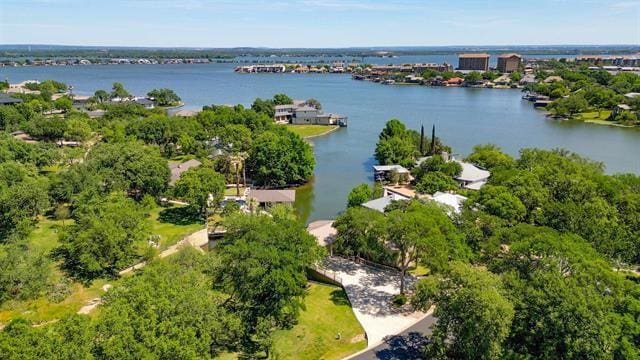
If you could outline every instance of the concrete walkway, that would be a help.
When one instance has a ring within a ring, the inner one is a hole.
[[[192,246],[199,250],[204,246],[208,244],[208,236],[207,229],[205,228],[189,235],[184,238],[177,243],[169,247],[160,253],[158,257],[163,258],[175,254],[184,246]],[[103,302],[101,297],[96,298],[92,299],[81,308],[77,313],[80,314],[88,314],[94,310],[98,306]],[[145,266],[147,262],[143,261],[123,270],[119,272],[120,276],[130,273]],[[103,287],[103,291],[108,291],[111,286],[108,284]]]
[[[424,318],[425,314],[421,312],[408,312],[394,306],[391,302],[393,296],[399,293],[399,275],[397,271],[380,269],[365,265],[355,263],[346,259],[335,257],[328,257],[324,264],[324,269],[330,274],[335,274],[337,280],[341,282],[351,303],[356,317],[365,330],[368,340],[368,349],[373,348],[381,344],[385,338],[398,334]],[[415,282],[414,278],[408,278],[407,283],[409,287]]]
[[[159,258],[163,258],[174,254],[179,251],[182,246],[192,246],[197,249],[199,249],[204,246],[208,244],[208,236],[207,229],[203,229],[198,231],[187,236],[175,244],[169,247],[163,251],[159,254]],[[143,261],[119,272],[120,277],[121,276],[146,266],[146,262]]]

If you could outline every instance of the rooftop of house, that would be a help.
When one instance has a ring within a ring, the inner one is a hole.
[[[306,106],[300,106],[295,108],[295,111],[318,111],[315,107],[304,105]]]
[[[363,207],[380,212],[384,212],[384,210],[392,201],[397,200],[392,196],[385,196],[387,197],[382,197],[377,199],[371,200],[362,204]]]
[[[399,173],[409,173],[409,170],[408,170],[404,167],[400,165],[374,165],[373,168],[375,172],[385,172],[396,171]]]
[[[154,103],[153,101],[147,98],[138,98],[134,101],[138,104],[143,105],[153,105]]]
[[[489,54],[485,53],[465,53],[457,55],[460,58],[489,58],[490,56]]]
[[[295,190],[258,190],[252,189],[249,194],[249,197],[255,199],[259,203],[291,203],[295,202]]]
[[[12,104],[21,103],[22,101],[22,99],[13,97],[3,93],[0,93],[0,104]]]
[[[460,164],[462,168],[462,171],[460,175],[455,178],[460,181],[471,182],[476,182],[488,179],[491,174],[488,170],[481,169],[474,165],[474,164],[457,160],[453,160]]]
[[[171,173],[170,182],[171,185],[175,184],[184,172],[192,168],[200,166],[202,163],[197,160],[193,159],[180,163],[174,163],[169,165]]]
[[[432,200],[437,202],[451,207],[455,213],[460,213],[462,208],[462,204],[468,199],[461,195],[449,193],[441,192],[435,192],[431,198]]]
[[[397,187],[385,186],[384,189],[387,194],[396,194],[407,199],[410,199],[415,197],[416,195],[415,191],[410,188],[406,187]]]

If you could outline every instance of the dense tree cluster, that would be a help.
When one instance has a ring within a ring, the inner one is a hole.
[[[274,329],[290,327],[294,323],[301,308],[307,280],[306,275],[306,268],[314,265],[321,257],[322,253],[314,237],[307,233],[304,224],[298,221],[289,208],[276,206],[272,209],[270,215],[254,215],[236,214],[226,219],[224,224],[227,230],[227,234],[218,252],[219,258],[219,265],[214,273],[214,285],[229,296],[224,305],[227,310],[240,318],[242,327],[240,345],[243,351],[251,353],[265,352],[269,354],[271,339],[271,333]]]
[[[409,168],[413,167],[418,157],[424,156],[430,154],[437,154],[443,151],[450,151],[450,148],[440,142],[439,138],[431,139],[423,135],[424,131],[418,132],[407,128],[400,120],[394,119],[388,121],[379,136],[375,151],[375,157],[380,165],[397,164]]]
[[[539,81],[527,86],[527,90],[532,91],[538,94],[548,96],[555,101],[547,107],[556,115],[570,118],[577,114],[588,111],[592,111],[600,113],[604,110],[612,110],[619,104],[626,104],[632,107],[633,111],[621,112],[612,115],[610,119],[627,125],[638,125],[638,120],[636,113],[639,109],[637,99],[627,97],[623,95],[634,92],[640,92],[640,75],[628,72],[623,72],[613,75],[602,69],[596,70],[583,67],[571,67],[565,63],[552,62],[549,70],[537,72],[536,76]]]
[[[147,97],[148,96],[153,99],[154,103],[160,106],[175,106],[180,104],[181,99],[172,89],[164,88],[159,89],[155,89],[147,93]]]
[[[516,160],[493,145],[476,146],[466,160],[492,172],[489,182],[478,191],[464,191],[468,198],[461,214],[450,213],[426,200],[394,201],[382,213],[357,206],[348,207],[335,222],[338,234],[334,243],[334,251],[349,256],[357,256],[396,267],[402,275],[413,267],[425,267],[428,275],[418,282],[410,297],[411,303],[423,311],[435,305],[436,326],[424,351],[424,357],[441,359],[550,358],[583,359],[588,358],[629,359],[638,357],[640,346],[640,288],[637,274],[617,269],[638,266],[640,244],[638,231],[640,179],[632,174],[605,175],[602,165],[563,150],[523,149]],[[413,170],[419,192],[447,189],[448,181],[460,171],[459,166],[436,155],[426,159]],[[371,193],[364,185],[352,190],[348,201],[359,204]],[[393,127],[383,129],[384,136],[395,132]]]

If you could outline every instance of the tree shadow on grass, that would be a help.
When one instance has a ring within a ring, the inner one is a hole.
[[[160,211],[158,219],[160,223],[170,223],[176,225],[182,225],[201,224],[202,220],[199,215],[197,210],[189,206],[185,206],[183,207],[171,207]]]
[[[351,306],[346,294],[342,289],[336,289],[331,292],[330,297],[330,298],[334,305],[344,305]]]

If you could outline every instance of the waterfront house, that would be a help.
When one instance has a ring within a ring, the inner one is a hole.
[[[513,53],[509,53],[507,54],[501,54],[498,58],[497,66],[497,70],[503,73],[509,73],[518,71],[520,69],[522,61],[522,57],[520,55]]]
[[[375,199],[369,201],[362,204],[363,207],[383,213],[386,207],[394,201],[408,201],[415,196],[409,196],[400,192],[390,191],[388,187],[386,187],[382,197]]]
[[[453,77],[449,79],[441,81],[441,85],[444,86],[460,86],[464,81],[464,79],[459,77]]]
[[[146,109],[152,109],[156,106],[155,105],[154,101],[149,98],[139,97],[138,97],[133,101],[137,104],[141,105]]]
[[[330,125],[347,126],[347,117],[339,114],[329,113],[325,113],[312,106],[307,105],[305,101],[298,100],[294,100],[294,104],[280,105],[275,106],[274,120],[279,123],[288,123],[296,125]]]
[[[202,163],[198,160],[192,159],[182,163],[178,163],[170,164],[169,166],[171,174],[169,184],[174,185],[184,172],[192,168],[200,167]]]
[[[375,180],[379,181],[383,181],[388,180],[392,172],[396,172],[399,174],[406,174],[409,176],[410,171],[401,165],[397,165],[374,165],[373,167]]]
[[[527,74],[523,76],[519,83],[522,85],[532,84],[536,82],[534,74]]]
[[[459,62],[458,66],[458,70],[484,71],[489,71],[489,63],[490,55],[485,53],[466,53],[464,54],[459,54],[458,57]]]
[[[248,73],[282,73],[286,71],[286,66],[282,64],[254,64],[256,65],[240,66],[235,68],[235,72]]]
[[[445,192],[436,192],[431,196],[431,200],[444,205],[451,208],[455,214],[459,214],[461,212],[463,203],[468,199],[461,195]],[[450,211],[448,215],[453,215]]]
[[[271,206],[277,204],[285,204],[292,205],[295,201],[295,190],[261,190],[251,189],[249,192],[247,197],[250,199],[254,199],[257,204],[262,207],[266,207]]]
[[[487,182],[491,174],[488,170],[482,169],[471,163],[458,160],[446,152],[442,152],[441,156],[445,162],[454,161],[461,165],[462,171],[458,176],[453,178],[460,184],[460,186],[467,189],[478,190]],[[424,161],[430,158],[430,156],[418,158],[415,166],[420,166]]]
[[[467,189],[478,190],[485,184],[486,184],[490,176],[491,175],[489,171],[480,168],[471,163],[469,163],[453,159],[452,161],[456,161],[460,164],[462,168],[462,172],[454,179],[459,182],[462,187]]]
[[[493,81],[494,84],[499,85],[505,86],[510,84],[511,82],[511,80],[510,75],[506,74],[504,74],[500,76]]]

